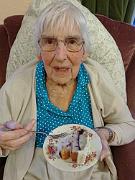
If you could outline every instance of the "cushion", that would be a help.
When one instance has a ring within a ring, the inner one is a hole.
[[[91,58],[103,65],[108,71],[113,80],[117,90],[122,97],[126,100],[125,79],[125,73],[122,58],[119,50],[113,38],[101,23],[96,16],[91,13],[88,9],[81,5],[81,3],[76,0],[67,0],[71,2],[81,10],[85,16],[86,16],[89,28],[91,41],[91,51],[90,58]],[[18,33],[15,41],[11,49],[9,59],[7,66],[7,78],[19,67],[23,64],[24,64],[32,60],[37,56],[36,51],[36,49],[34,45],[34,32],[33,30],[34,24],[37,18],[45,7],[50,3],[57,0],[33,0],[26,13],[23,19],[21,27]]]

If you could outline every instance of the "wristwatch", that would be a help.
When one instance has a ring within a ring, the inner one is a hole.
[[[109,128],[105,126],[101,127],[97,127],[96,126],[95,131],[101,129],[106,129],[107,130],[109,134],[108,143],[110,143],[114,140],[115,136],[115,132],[113,131]]]

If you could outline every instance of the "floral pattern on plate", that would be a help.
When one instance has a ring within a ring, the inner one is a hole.
[[[70,124],[66,125],[60,126],[58,128],[54,129],[52,133],[50,134],[57,134],[66,132],[68,134],[64,137],[62,137],[54,138],[50,136],[47,137],[44,143],[43,149],[44,155],[46,159],[50,164],[58,169],[71,172],[74,171],[81,171],[86,169],[92,166],[98,161],[102,147],[101,142],[99,137],[95,131],[85,126],[76,124]]]

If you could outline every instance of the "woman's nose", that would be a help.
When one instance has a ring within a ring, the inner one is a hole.
[[[55,56],[57,59],[57,60],[61,61],[67,58],[67,50],[65,44],[63,42],[59,42],[57,47],[55,51]]]

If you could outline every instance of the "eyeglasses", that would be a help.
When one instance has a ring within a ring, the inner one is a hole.
[[[41,46],[42,51],[49,51],[47,52],[55,51],[58,46],[59,41],[60,42],[63,42],[69,52],[78,52],[82,49],[84,42],[81,38],[75,37],[68,37],[64,39],[66,40],[58,40],[57,38],[51,37],[41,37],[40,41],[39,42],[40,48]]]

